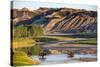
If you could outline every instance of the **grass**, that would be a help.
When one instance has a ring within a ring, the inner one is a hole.
[[[86,44],[93,45],[97,45],[97,39],[95,38],[90,38],[86,40],[83,40],[72,42],[72,44]]]
[[[35,44],[35,40],[30,39],[26,38],[16,38],[18,39],[14,39],[12,43],[12,48],[14,48],[25,47],[34,46]]]
[[[80,38],[75,38],[67,37],[55,36],[42,36],[44,37],[40,37],[32,38],[38,42],[44,42],[53,41],[57,41],[70,40],[80,40]]]
[[[12,60],[13,66],[17,66],[30,65],[35,65],[40,63],[34,59],[30,58],[32,57],[27,56],[27,54],[25,52],[21,51],[14,51],[13,58],[13,62]]]
[[[76,40],[80,38],[77,38],[67,37],[55,36],[49,36],[46,38],[54,38],[60,40]]]

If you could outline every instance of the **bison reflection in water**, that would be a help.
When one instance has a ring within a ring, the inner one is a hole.
[[[72,58],[73,56],[74,58],[74,53],[76,52],[72,51],[67,51],[68,57]]]
[[[44,52],[40,52],[39,55],[39,59],[41,60],[45,60],[46,59],[45,56],[48,55]]]
[[[43,48],[42,52],[41,50],[39,54],[39,59],[41,60],[45,60],[46,59],[45,56],[49,54],[49,50],[47,48]]]

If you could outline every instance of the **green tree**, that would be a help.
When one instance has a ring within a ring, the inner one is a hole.
[[[43,35],[43,30],[41,26],[39,25],[33,24],[32,26],[31,24],[31,29],[29,31],[31,37],[35,37]]]
[[[13,36],[14,38],[18,38],[22,37],[24,37],[22,38],[27,37],[27,28],[22,25],[21,25],[17,27],[14,27],[13,30]]]

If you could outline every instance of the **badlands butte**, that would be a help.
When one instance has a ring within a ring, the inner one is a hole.
[[[29,10],[28,8],[16,9],[11,9],[12,15],[11,19],[13,26],[25,25],[37,24],[41,25],[46,33],[49,33],[47,32],[52,33],[56,32],[63,33],[85,33],[83,32],[90,33],[96,33],[97,31],[97,11],[88,11],[84,9],[80,9],[66,8],[50,8],[40,7],[40,8],[33,10]]]

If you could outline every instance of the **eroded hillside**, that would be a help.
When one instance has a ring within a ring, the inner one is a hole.
[[[88,11],[80,9],[64,8],[42,8],[41,6],[41,8],[31,11],[26,8],[20,9],[21,10],[16,9],[12,9],[12,14],[13,14],[12,18],[12,22],[14,26],[17,26],[23,24],[29,25],[30,24],[39,24],[43,27],[45,32],[53,33],[56,32],[72,33],[76,33],[87,32],[91,33],[92,32],[97,32],[97,12],[95,11]]]

